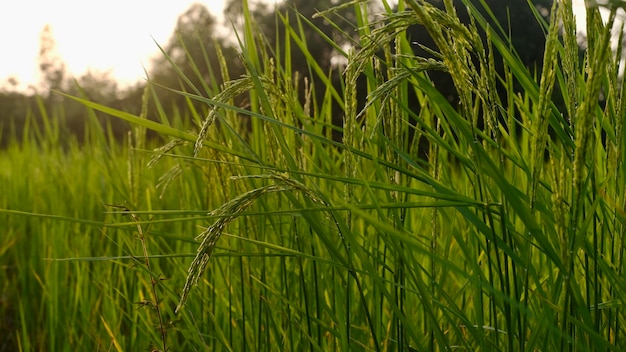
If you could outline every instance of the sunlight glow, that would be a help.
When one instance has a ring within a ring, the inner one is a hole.
[[[39,77],[37,62],[39,47],[39,34],[46,24],[50,24],[61,58],[65,61],[66,67],[72,75],[79,76],[90,70],[94,72],[109,72],[111,76],[123,83],[131,83],[144,79],[144,66],[150,65],[150,58],[158,53],[157,43],[164,45],[172,35],[178,16],[186,10],[195,2],[203,3],[215,17],[221,18],[223,0],[153,2],[148,0],[121,1],[117,0],[102,2],[71,0],[47,1],[41,0],[29,1],[4,1],[0,3],[0,41],[4,49],[0,61],[0,86],[4,86],[10,78],[18,82],[21,90],[38,83]]]
[[[71,75],[80,76],[89,71],[96,73],[107,73],[122,85],[140,81],[145,78],[144,67],[149,67],[151,58],[158,54],[157,43],[165,45],[173,32],[178,16],[186,10],[195,1],[170,1],[157,3],[147,0],[95,2],[91,1],[67,0],[50,1],[40,0],[10,1],[0,2],[0,40],[4,49],[0,61],[0,87],[7,87],[9,80],[19,83],[17,87],[22,91],[39,84],[39,74],[37,62],[39,46],[39,34],[46,24],[50,23],[59,53]],[[218,18],[218,22],[223,23],[222,12],[225,0],[204,0],[199,2],[203,4]],[[575,9],[584,11],[583,0],[574,0]]]

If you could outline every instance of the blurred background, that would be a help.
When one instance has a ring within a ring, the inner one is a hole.
[[[164,45],[174,33],[178,17],[183,14],[195,3],[205,7],[220,25],[225,25],[222,13],[224,6],[224,0],[188,1],[174,1],[162,2],[155,6],[154,2],[145,0],[133,1],[113,0],[105,3],[90,1],[65,0],[52,2],[40,0],[19,2],[0,2],[0,39],[5,49],[0,62],[0,83],[3,87],[27,91],[37,88],[42,79],[38,62],[44,31],[49,40],[55,40],[54,54],[65,63],[66,73],[75,76],[80,76],[90,71],[107,74],[121,84],[132,84],[145,78],[144,67],[149,68],[152,60],[158,55],[158,48],[154,42]]]
[[[242,67],[238,66],[236,32],[242,9],[242,0],[175,1],[156,3],[145,0],[97,2],[72,0],[54,1],[35,0],[20,2],[0,2],[0,41],[5,49],[0,58],[0,145],[5,145],[9,139],[20,138],[20,127],[26,119],[35,117],[41,109],[37,107],[36,97],[44,100],[46,110],[63,101],[59,95],[49,95],[49,90],[59,90],[74,95],[81,95],[105,105],[138,114],[142,92],[147,79],[171,88],[183,89],[180,78],[172,67],[173,63],[195,77],[190,62],[202,62],[205,67],[199,67],[203,81],[191,82],[201,87],[204,82],[215,88],[222,82],[223,76],[211,70],[219,67],[215,48],[220,47],[229,65],[230,77],[235,78],[244,72]],[[330,18],[334,25],[322,18],[312,19],[313,14],[341,3],[336,0],[286,0],[277,2],[251,1],[250,6],[259,30],[267,37],[269,48],[276,48],[280,37],[280,25],[276,13],[286,14],[295,20],[295,9],[337,43],[345,47],[354,45],[358,39],[352,36],[356,33],[352,10],[348,8]],[[317,62],[325,72],[335,69],[340,70],[341,58],[333,47],[309,26],[304,26],[309,47],[314,47]],[[67,101],[63,106],[64,125],[71,131],[81,134],[84,109]],[[185,110],[187,104],[180,95],[170,95],[165,91],[160,91],[166,109]],[[521,12],[529,13],[527,0],[499,1],[496,6],[521,7]],[[310,74],[308,66],[298,67],[298,53],[292,50],[294,61],[292,70],[305,77]],[[579,28],[584,28],[584,0],[575,0],[575,10],[579,14]],[[383,10],[382,2],[374,1],[372,5],[372,13]],[[534,3],[549,8],[550,0],[541,0]],[[211,62],[205,62],[202,51],[207,51]],[[166,59],[160,48],[172,58],[171,63]],[[527,42],[532,43],[536,39],[528,38]]]

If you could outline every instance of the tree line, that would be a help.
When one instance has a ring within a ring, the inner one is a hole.
[[[204,6],[196,3],[190,6],[187,11],[179,16],[174,34],[162,48],[163,55],[155,61],[147,75],[157,97],[152,103],[159,102],[159,106],[150,106],[148,118],[155,119],[179,115],[183,120],[191,121],[193,112],[206,113],[207,107],[190,101],[168,89],[188,91],[199,88],[202,95],[212,96],[217,94],[224,81],[245,74],[245,68],[239,59],[238,42],[219,36],[219,22]],[[250,9],[257,29],[264,37],[264,43],[277,63],[285,56],[286,23],[302,23],[303,36],[311,54],[323,72],[333,78],[333,83],[340,92],[343,66],[342,59],[336,48],[353,47],[358,50],[357,19],[351,6],[335,13],[332,20],[313,15],[341,4],[340,0],[309,1],[305,0],[284,0],[275,5],[257,1]],[[77,78],[68,77],[62,58],[55,54],[55,44],[49,28],[44,28],[40,41],[39,68],[46,87],[91,100],[110,107],[136,114],[140,113],[145,82],[121,89],[116,82],[108,76],[89,73]],[[0,93],[0,145],[5,145],[10,139],[22,139],[26,123],[37,124],[51,116],[57,119],[64,131],[83,139],[86,126],[86,108],[55,93],[43,94],[24,93],[5,87]],[[530,69],[540,70],[544,44],[543,30],[536,17],[537,12],[548,20],[552,0],[534,0],[536,11],[532,10],[526,0],[484,0],[501,28],[508,30],[515,48]],[[301,50],[292,44],[290,50],[292,78],[302,80],[306,77],[316,96],[322,96],[325,86],[317,73],[313,71]],[[417,26],[406,31],[417,55],[427,56],[426,48],[434,48],[426,30]],[[454,100],[454,87],[444,72],[433,72],[429,75],[435,84],[450,100]],[[107,118],[101,114],[97,117],[103,123],[108,123],[115,136],[122,138],[128,129],[124,122]],[[240,18],[242,1],[228,0],[224,12],[225,18]],[[454,0],[461,20],[469,20],[461,0]],[[332,118],[339,124],[342,118],[342,107],[336,106]],[[365,99],[368,87],[358,86],[360,100]],[[228,68],[228,77],[219,69],[224,63]],[[443,7],[441,0],[428,0],[436,6]],[[384,11],[381,7],[373,11]]]

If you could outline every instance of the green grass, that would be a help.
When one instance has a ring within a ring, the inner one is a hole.
[[[343,92],[334,90],[328,81],[326,94],[299,101],[296,87],[307,83],[291,79],[289,54],[271,61],[248,13],[240,37],[241,55],[249,74],[229,82],[217,93],[201,87],[184,87],[178,93],[212,108],[191,133],[176,116],[156,122],[144,119],[148,103],[140,117],[74,97],[83,104],[134,124],[126,144],[111,142],[104,131],[93,127],[87,145],[61,140],[51,118],[45,131],[32,130],[33,140],[0,152],[0,217],[5,233],[0,237],[2,334],[8,338],[2,347],[23,350],[249,350],[380,351],[483,350],[516,351],[623,350],[625,281],[623,273],[625,198],[623,117],[625,113],[624,85],[618,74],[621,57],[610,52],[610,28],[615,12],[603,23],[596,8],[587,8],[589,40],[584,62],[579,64],[570,3],[556,10],[549,31],[543,70],[536,81],[494,29],[487,46],[451,13],[445,14],[410,0],[403,4],[414,13],[388,14],[382,22],[370,23],[363,2],[352,3],[360,23],[361,47],[349,53]],[[413,56],[402,30],[417,22],[424,23],[438,43],[442,60],[428,63]],[[455,108],[434,88],[422,70],[441,66],[452,73],[462,104]],[[343,106],[343,141],[332,141],[330,131],[333,100]],[[473,52],[484,72],[493,72],[492,49],[501,51],[507,68],[504,77],[480,73],[469,57]],[[299,28],[309,24],[303,19],[289,27],[287,42],[311,58]],[[363,74],[367,77],[368,104],[358,111],[354,79]],[[494,90],[498,79],[511,88],[513,76],[522,84],[523,92],[510,92],[504,105]],[[153,153],[144,135],[148,128],[173,142]],[[556,85],[568,111],[559,113],[551,98]],[[426,152],[409,135],[410,129],[430,142]],[[234,97],[247,95],[250,109],[233,106]],[[423,104],[419,115],[407,108],[415,98]],[[564,23],[565,34],[559,42],[556,23]],[[486,121],[484,130],[478,129],[478,113]],[[484,19],[477,17],[473,25],[487,28]],[[311,60],[311,73],[324,75]],[[148,86],[144,99],[155,99]],[[428,165],[417,155],[429,154]],[[392,43],[400,52],[391,55]],[[601,91],[605,104],[597,102]]]

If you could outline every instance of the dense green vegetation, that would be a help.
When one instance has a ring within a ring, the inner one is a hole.
[[[38,103],[42,121],[26,116],[21,141],[10,141],[0,152],[0,221],[5,232],[0,238],[1,350],[226,350],[404,351],[483,350],[514,351],[624,350],[624,232],[626,203],[623,124],[626,113],[626,91],[620,76],[621,48],[610,47],[611,31],[618,6],[603,20],[597,7],[587,8],[588,38],[581,61],[570,1],[553,6],[549,23],[536,13],[547,34],[541,66],[527,66],[507,39],[507,29],[496,25],[481,1],[464,1],[472,20],[461,22],[451,0],[437,8],[416,0],[406,0],[394,11],[384,2],[385,16],[372,18],[363,2],[349,2],[339,11],[351,10],[358,27],[344,37],[358,40],[353,49],[335,48],[348,62],[341,76],[321,68],[303,28],[313,25],[309,17],[276,16],[285,25],[281,40],[265,40],[243,3],[243,27],[238,33],[242,74],[232,76],[218,45],[214,51],[185,52],[186,61],[163,50],[178,79],[177,85],[150,83],[143,90],[143,104],[130,110],[95,102],[79,94],[57,93],[86,107],[84,136],[72,137],[63,129],[63,110]],[[433,47],[421,58],[405,31],[418,24],[431,35]],[[428,79],[443,70],[449,77],[459,98],[450,99]],[[122,143],[111,122],[102,124],[102,114],[130,124]],[[211,67],[225,84],[205,84],[199,65]],[[168,108],[168,96],[186,100],[186,110]],[[294,76],[292,66],[304,63],[307,72]],[[368,93],[363,102],[358,89],[363,83]],[[333,24],[330,11],[319,15]]]

